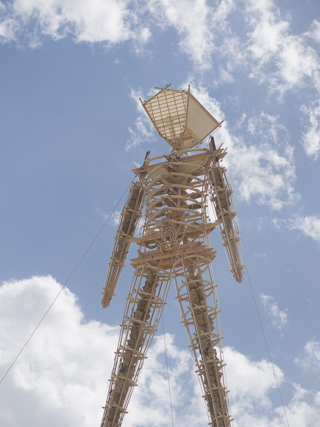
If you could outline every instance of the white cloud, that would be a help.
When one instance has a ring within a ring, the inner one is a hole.
[[[180,38],[179,44],[182,51],[189,55],[195,64],[199,69],[204,70],[211,68],[211,54],[216,50],[215,40],[221,33],[225,33],[227,28],[227,17],[235,9],[235,4],[233,0],[221,0],[215,7],[211,7],[209,2],[205,0],[178,0],[174,2],[167,0],[151,0],[148,4],[149,10],[155,21],[161,28],[165,29],[169,26],[174,27]]]
[[[279,78],[285,82],[284,87],[290,89],[291,89],[303,82],[305,78],[310,77],[319,69],[319,59],[316,54],[316,53],[312,48],[308,47],[300,37],[292,36],[287,36],[285,40],[285,44],[279,55],[278,63],[279,69]]]
[[[232,136],[232,143],[226,142],[226,146],[230,150],[229,165],[229,174],[234,177],[237,188],[237,197],[249,203],[252,198],[257,198],[259,204],[268,206],[274,210],[279,210],[286,206],[296,203],[300,196],[294,190],[293,184],[295,180],[294,152],[293,147],[286,143],[282,143],[278,146],[273,145],[268,142],[261,140],[252,142],[252,138],[243,139],[238,137]]]
[[[305,346],[304,351],[304,355],[295,359],[295,363],[299,366],[303,368],[305,370],[311,372],[319,372],[320,370],[320,343],[316,341],[308,341]]]
[[[242,354],[229,347],[224,351],[227,364],[228,382],[228,387],[230,390],[231,413],[235,420],[233,424],[236,427],[248,426],[267,427],[282,427],[287,425],[286,416],[290,427],[303,427],[316,426],[320,418],[320,393],[313,390],[309,391],[294,383],[290,384],[293,395],[290,401],[285,407],[286,417],[278,397],[276,406],[271,400],[271,391],[277,388],[271,364],[264,360],[256,362]],[[280,386],[285,382],[284,374],[275,364],[274,366],[277,381]],[[289,387],[289,383],[286,380],[286,387]]]
[[[281,47],[281,43],[284,36],[287,32],[289,27],[289,23],[280,20],[279,13],[272,1],[250,1],[252,0],[246,2],[247,6],[246,12],[248,13],[247,17],[249,24],[254,30],[249,35],[249,39],[251,43],[249,43],[248,49],[252,54],[254,58],[264,63],[269,61],[272,55],[276,53]]]
[[[236,129],[241,129],[241,128],[246,120],[247,119],[247,115],[244,113],[243,112],[240,118],[235,124],[233,128]]]
[[[310,29],[305,35],[311,38],[317,42],[320,43],[320,21],[314,20],[311,25],[310,28]]]
[[[319,59],[314,49],[307,45],[304,36],[291,35],[289,22],[281,19],[281,15],[273,0],[264,1],[247,0],[246,5],[246,16],[248,25],[251,30],[248,34],[247,47],[251,61],[250,65],[252,70],[251,77],[255,77],[261,82],[267,82],[274,91],[281,95],[286,91],[305,85],[308,80],[313,82],[317,87],[316,81],[319,71]]]
[[[147,117],[139,116],[135,122],[134,128],[130,127],[129,126],[128,130],[130,134],[130,138],[127,141],[125,147],[125,151],[128,151],[133,148],[137,148],[139,146],[145,141],[153,141],[155,138],[153,130],[150,125],[150,121]]]
[[[320,392],[308,391],[304,389],[298,385],[294,385],[294,394],[292,399],[286,410],[291,427],[307,426],[315,426],[319,423],[320,415]],[[278,423],[279,427],[284,424]]]
[[[303,133],[303,144],[305,151],[308,156],[312,156],[316,159],[318,158],[320,149],[320,101],[317,100],[312,102],[309,106],[303,105],[301,108],[301,110],[305,116],[303,122],[305,130]]]
[[[265,253],[259,253],[255,251],[254,252],[253,254],[256,258],[261,259],[266,258],[267,256],[267,254]]]
[[[140,99],[144,101],[144,97],[141,91],[138,91],[132,88],[131,87],[130,93],[130,97],[134,100],[136,104],[136,108],[139,114],[135,121],[134,127],[129,127],[128,129],[130,136],[126,142],[125,151],[129,151],[133,148],[139,147],[143,142],[148,141],[155,141],[155,129],[152,123],[146,113],[141,103]],[[151,92],[155,92],[152,89]]]
[[[287,312],[288,309],[282,310],[280,310],[277,303],[275,302],[273,297],[262,293],[260,296],[261,301],[264,309],[267,314],[271,317],[272,321],[272,325],[279,330],[283,329],[287,324],[288,323]]]
[[[25,424],[36,426],[79,425],[84,427],[98,425],[102,416],[101,408],[107,390],[107,378],[113,357],[110,347],[116,348],[118,336],[118,328],[92,321],[86,322],[74,294],[65,289],[52,309],[1,386],[0,413],[0,424],[7,427]],[[27,339],[48,307],[62,287],[50,276],[46,277],[34,277],[26,280],[6,282],[0,287],[0,313],[1,371],[4,372]]]
[[[315,241],[320,242],[320,218],[316,216],[304,216],[306,217],[297,216],[296,218],[292,219],[291,219],[287,222],[287,226],[292,230],[298,230],[302,231],[305,235],[310,237],[315,240]]]
[[[141,46],[145,45],[152,36],[150,26],[151,21],[164,28],[169,26],[174,27],[180,38],[179,47],[191,57],[199,68],[210,68],[210,56],[213,48],[214,28],[222,29],[224,20],[233,7],[233,0],[222,0],[218,6],[214,9],[208,5],[206,0],[186,0],[180,0],[174,3],[167,0],[138,1],[126,0],[93,0],[89,2],[82,0],[76,2],[72,0],[13,0],[6,6],[2,5],[0,11],[0,42],[18,41],[20,35],[29,40],[29,45],[33,47],[40,46],[45,36],[58,40],[68,35],[72,35],[77,43],[84,42],[93,43],[102,42],[110,46],[131,40],[136,44],[136,53],[142,52]]]
[[[232,401],[237,402],[241,401],[242,411],[260,402],[261,406],[270,407],[271,403],[269,399],[268,394],[272,389],[276,388],[276,384],[270,363],[265,360],[257,362],[251,360],[246,356],[229,347],[224,349],[225,360],[227,364],[227,371],[228,387],[230,390]],[[284,373],[276,366],[274,366],[279,384],[281,384],[284,379]]]
[[[76,42],[86,42],[90,43],[103,42],[109,45],[120,43],[131,39],[146,42],[150,35],[147,27],[135,25],[136,19],[135,12],[129,8],[131,1],[127,0],[93,0],[89,2],[82,0],[76,2],[72,0],[13,0],[5,10],[0,11],[0,20],[2,15],[0,35],[3,42],[15,40],[22,34],[29,39],[31,46],[40,45],[45,35],[57,40],[69,34],[73,35]]]
[[[110,326],[94,321],[86,321],[74,294],[65,289],[17,362],[0,387],[0,423],[6,427],[14,427],[21,424],[37,427],[61,425],[65,426],[94,427],[100,422],[107,391],[107,379],[110,374],[119,331],[117,327]],[[4,372],[38,322],[40,318],[62,287],[51,276],[4,282],[0,288],[0,331],[1,339],[0,366]],[[276,427],[284,425],[280,407],[273,407],[271,393],[276,387],[270,363],[263,361],[254,361],[228,346],[224,352],[226,361],[231,402],[231,412],[236,419],[234,426],[255,425],[261,427]],[[135,390],[124,425],[131,427],[156,425],[162,427],[171,425],[163,336],[158,336],[151,347],[140,380],[139,387]],[[175,345],[173,335],[166,334],[166,342],[175,425],[195,427],[206,424],[206,412],[199,385],[195,376],[192,358],[186,350],[181,350]],[[305,427],[316,424],[320,413],[320,393],[311,394],[299,386],[287,384],[294,390],[293,398],[286,407],[291,427]],[[275,365],[278,382],[284,382],[284,373]]]
[[[266,142],[270,141],[276,144],[279,142],[287,142],[289,138],[288,133],[285,127],[279,123],[279,116],[273,116],[262,111],[261,110],[260,115],[253,116],[248,119],[248,131],[253,137],[265,140]]]
[[[0,42],[6,43],[10,41],[14,41],[15,40],[15,36],[17,29],[17,24],[14,18],[7,16],[5,19],[1,20],[1,15],[5,15],[7,11],[7,9],[5,5],[1,3],[0,6]]]
[[[259,204],[266,205],[275,210],[279,210],[286,206],[293,204],[300,198],[299,194],[295,193],[293,185],[296,177],[295,173],[294,154],[293,148],[288,142],[289,137],[285,127],[278,123],[278,118],[262,112],[260,114],[248,118],[248,132],[245,138],[233,135],[229,132],[227,121],[215,135],[218,147],[222,142],[229,152],[225,161],[229,174],[234,180],[238,199],[250,202],[252,198],[257,198]],[[220,121],[225,118],[220,106],[215,99],[210,97],[207,91],[202,87],[192,87],[192,92],[207,109]]]
[[[206,0],[187,0],[180,0],[173,2],[169,0],[151,0],[148,6],[151,13],[158,24],[164,28],[168,26],[174,26],[180,37],[180,46],[182,50],[190,55],[197,64],[208,65],[207,57],[210,53],[212,49],[213,39],[213,35],[208,26],[209,16],[212,14],[210,8],[207,4]]]

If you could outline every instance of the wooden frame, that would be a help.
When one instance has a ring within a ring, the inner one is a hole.
[[[159,323],[172,279],[174,281],[183,324],[186,330],[207,410],[209,425],[216,427],[230,427],[232,419],[229,414],[227,392],[224,379],[224,366],[219,319],[218,300],[211,265],[216,253],[210,246],[208,236],[218,226],[222,240],[227,252],[232,274],[239,284],[243,279],[243,262],[238,228],[231,187],[221,161],[227,153],[224,149],[195,149],[186,136],[190,135],[196,140],[188,126],[188,104],[195,99],[189,92],[173,91],[166,87],[143,105],[157,129],[173,148],[173,152],[169,155],[146,159],[142,167],[133,170],[138,180],[131,187],[127,201],[121,215],[103,294],[102,303],[104,307],[110,303],[132,242],[136,242],[139,246],[137,257],[130,260],[135,272],[128,296],[106,402],[101,427],[121,426],[134,388],[137,384],[138,376]],[[144,207],[144,225],[141,237],[135,237],[134,232]],[[204,117],[208,117],[216,127],[220,124],[195,100]],[[161,104],[169,101],[173,104],[164,108],[166,116],[161,114]],[[151,106],[159,104],[159,120]],[[209,206],[216,217],[210,217]],[[183,149],[182,141],[188,141]],[[201,135],[208,134],[205,129]]]

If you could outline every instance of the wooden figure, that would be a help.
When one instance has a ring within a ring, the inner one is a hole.
[[[103,308],[108,306],[114,294],[132,242],[139,245],[138,256],[130,261],[135,270],[125,310],[101,427],[121,426],[134,388],[162,314],[171,281],[176,284],[176,295],[180,308],[183,323],[187,332],[209,418],[209,425],[216,427],[230,427],[231,420],[223,372],[223,359],[219,326],[219,311],[211,264],[216,253],[210,246],[209,237],[212,230],[219,226],[223,244],[226,249],[233,277],[240,283],[243,279],[244,269],[232,192],[226,173],[221,161],[226,154],[226,149],[216,147],[211,133],[221,125],[196,99],[189,91],[170,90],[168,85],[147,101],[141,102],[146,112],[160,135],[172,148],[171,154],[150,158],[148,151],[142,167],[134,169],[136,180],[132,185],[126,202],[121,214],[102,297]],[[134,237],[141,214],[144,219],[141,237]],[[208,149],[196,147],[209,136]]]

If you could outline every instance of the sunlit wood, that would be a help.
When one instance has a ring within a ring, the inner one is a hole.
[[[207,149],[192,148],[215,129],[219,124],[189,92],[173,91],[167,87],[143,104],[160,134],[173,148],[170,155],[151,158],[147,156],[143,166],[134,170],[138,181],[132,186],[125,206],[121,214],[102,299],[102,306],[107,307],[114,293],[131,243],[136,242],[139,247],[136,258],[130,260],[135,272],[128,296],[106,402],[101,427],[121,426],[134,388],[162,314],[171,281],[175,282],[176,296],[194,360],[208,414],[208,424],[215,427],[227,427],[231,425],[228,403],[228,396],[224,379],[224,365],[219,322],[219,310],[216,289],[211,268],[216,253],[209,243],[209,235],[218,226],[226,249],[233,277],[240,283],[243,279],[243,263],[238,229],[231,187],[221,162],[227,152],[223,149],[216,149],[213,139]],[[135,237],[134,233],[143,209],[144,223],[141,236]],[[188,108],[192,109],[192,114],[188,113]]]

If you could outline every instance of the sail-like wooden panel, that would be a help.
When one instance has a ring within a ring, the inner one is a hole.
[[[194,140],[198,143],[203,140],[218,127],[220,123],[204,108],[190,92],[188,92],[188,108],[186,122],[186,130],[193,136]]]

